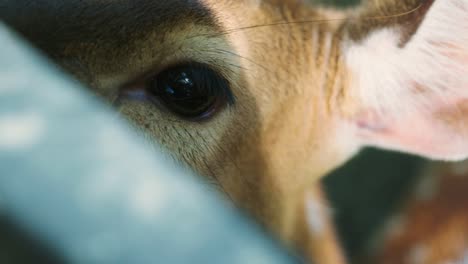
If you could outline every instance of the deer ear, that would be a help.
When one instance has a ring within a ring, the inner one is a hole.
[[[426,12],[416,31],[408,38],[404,34],[404,29],[396,25],[371,32],[361,41],[348,43],[345,48],[345,60],[351,73],[351,91],[358,103],[351,120],[357,128],[357,134],[365,145],[375,146],[417,154],[436,159],[457,160],[468,157],[468,0],[434,0]]]

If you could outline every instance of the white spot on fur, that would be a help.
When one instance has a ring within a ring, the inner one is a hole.
[[[407,259],[407,263],[416,264],[425,264],[428,253],[427,247],[421,244],[419,244],[411,249],[408,254]]]
[[[453,174],[454,174],[457,176],[467,177],[468,175],[468,162],[464,161],[466,162],[461,162],[455,163],[450,165]]]
[[[434,198],[437,193],[439,190],[439,182],[440,178],[437,176],[433,174],[428,174],[430,175],[424,175],[421,180],[416,189],[415,194],[417,199],[423,201],[429,201]]]
[[[39,141],[45,130],[45,123],[43,119],[38,115],[33,113],[26,113],[28,114],[16,115],[8,115],[0,116],[0,149],[5,149],[9,150],[14,149],[20,149],[32,146]]]
[[[405,231],[405,220],[404,216],[400,215],[399,215],[392,217],[387,223],[387,224],[385,228],[384,234],[390,238],[396,237],[402,235]]]
[[[405,218],[401,213],[396,215],[392,216],[387,219],[382,229],[377,232],[374,236],[372,236],[366,246],[365,250],[368,255],[372,255],[382,250],[382,246],[387,244],[387,242],[400,236],[405,233]]]
[[[326,223],[324,219],[325,209],[324,207],[318,200],[311,197],[309,197],[306,201],[307,222],[311,232],[315,234],[322,234],[325,230]]]

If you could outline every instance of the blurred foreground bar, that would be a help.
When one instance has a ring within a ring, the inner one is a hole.
[[[297,261],[229,206],[221,198],[188,172],[180,168],[164,155],[146,147],[148,143],[134,132],[114,113],[102,105],[79,86],[29,48],[0,22],[0,122],[0,212],[12,218],[23,228],[57,251],[70,263],[133,263],[236,263],[240,264],[251,263],[260,264],[293,263]]]

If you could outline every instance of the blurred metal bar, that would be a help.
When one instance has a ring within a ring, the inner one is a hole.
[[[250,263],[261,264],[292,263],[296,261],[262,233],[260,229],[243,218],[217,195],[201,183],[197,178],[175,165],[169,158],[144,146],[147,142],[133,132],[111,111],[102,105],[21,41],[0,22],[0,118],[0,210],[12,217],[23,227],[63,254],[70,263],[172,263]]]

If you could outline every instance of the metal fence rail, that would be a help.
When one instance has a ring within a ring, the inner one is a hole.
[[[62,253],[70,263],[251,263],[259,264],[293,263],[295,260],[230,207],[188,172],[175,166],[172,161],[162,154],[144,147],[146,142],[137,136],[114,114],[38,55],[0,23],[0,119],[0,210],[11,216],[22,226]]]

